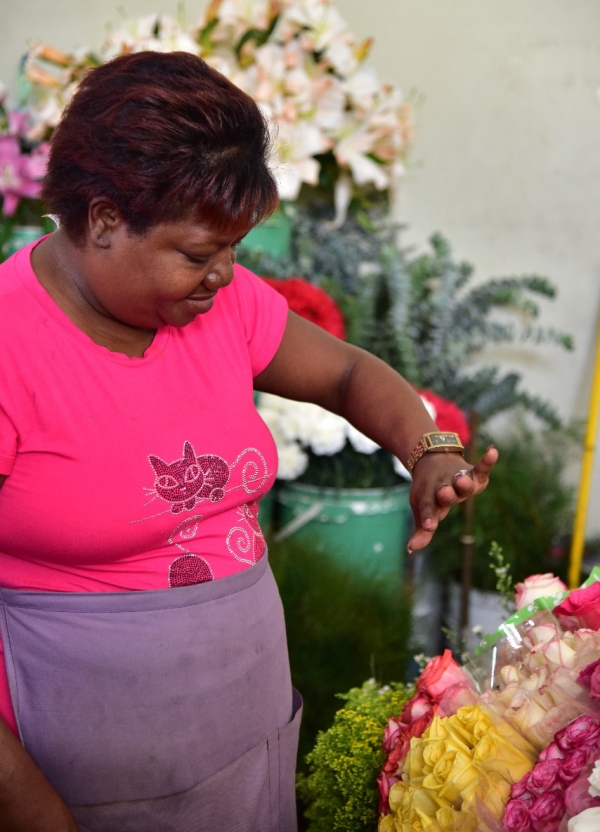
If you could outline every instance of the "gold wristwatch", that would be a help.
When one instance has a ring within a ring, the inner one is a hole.
[[[432,432],[425,433],[410,455],[406,464],[407,469],[411,474],[419,459],[427,453],[457,453],[462,454],[464,447],[458,435],[452,432]]]

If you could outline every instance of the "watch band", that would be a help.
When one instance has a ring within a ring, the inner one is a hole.
[[[406,468],[411,474],[417,462],[427,453],[457,453],[462,454],[464,447],[457,433],[449,432],[431,432],[423,435],[423,436],[410,455],[406,463]]]

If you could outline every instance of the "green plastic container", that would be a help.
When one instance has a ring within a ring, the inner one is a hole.
[[[33,242],[38,239],[46,233],[42,227],[38,226],[15,226],[10,235],[3,248],[2,255],[6,260],[21,248]]]
[[[276,211],[266,220],[251,230],[246,236],[240,245],[243,254],[244,249],[255,251],[260,251],[275,258],[283,257],[289,254],[291,242],[292,222],[291,218],[283,207]]]
[[[403,574],[404,556],[409,531],[409,484],[379,489],[343,489],[323,488],[297,483],[279,485],[277,493],[279,528],[275,540],[289,539],[329,556],[341,564],[364,575],[388,579],[400,583]]]

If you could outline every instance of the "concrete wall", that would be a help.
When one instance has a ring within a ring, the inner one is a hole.
[[[371,35],[376,39],[370,62],[383,75],[420,100],[409,173],[402,184],[398,212],[409,227],[404,239],[421,248],[433,231],[440,230],[450,239],[456,255],[475,264],[478,278],[536,273],[548,276],[559,288],[559,299],[544,306],[543,323],[574,333],[576,353],[567,354],[556,348],[512,348],[503,352],[505,364],[524,374],[526,390],[551,400],[565,418],[586,418],[596,335],[600,312],[600,195],[600,2],[594,0],[341,0],[338,5],[359,38]],[[39,38],[67,50],[79,45],[99,46],[108,23],[120,20],[116,5],[85,0],[22,0],[17,4],[2,0],[2,51],[0,55],[0,79],[12,84],[18,59],[28,38]],[[123,4],[131,16],[157,11],[175,15],[176,3],[163,0],[127,0]],[[600,535],[600,451],[596,463],[587,532]],[[202,6],[190,0],[186,4],[190,17]]]

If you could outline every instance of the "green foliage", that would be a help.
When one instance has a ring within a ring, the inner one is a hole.
[[[490,561],[489,565],[493,572],[496,578],[496,591],[503,597],[503,606],[509,616],[514,612],[515,602],[515,588],[510,567],[505,561],[502,549],[494,540],[490,548],[489,557]]]
[[[298,793],[307,805],[305,815],[310,821],[309,832],[372,832],[376,829],[378,814],[378,794],[376,779],[385,758],[382,746],[382,735],[389,716],[400,713],[404,704],[414,693],[413,687],[395,683],[382,688],[372,679],[339,698],[346,699],[346,704],[335,716],[332,727],[319,734],[315,747],[308,757],[309,773],[298,777]]]
[[[571,524],[573,505],[573,489],[564,483],[564,474],[571,436],[564,430],[535,431],[522,423],[517,423],[509,435],[496,443],[500,456],[486,490],[477,497],[474,510],[474,528],[473,585],[483,590],[495,590],[496,578],[489,566],[489,547],[492,540],[502,549],[504,566],[509,569],[514,581],[521,581],[530,574],[548,571],[565,576],[567,555],[557,545],[568,532]],[[462,553],[463,518],[460,509],[453,509],[438,529],[430,545],[432,556],[441,572],[459,575]]]
[[[551,405],[521,391],[519,373],[502,373],[497,365],[474,369],[473,360],[489,345],[519,342],[573,349],[570,336],[536,324],[541,312],[540,302],[553,299],[557,291],[546,278],[534,276],[496,278],[472,287],[473,267],[467,263],[454,261],[449,243],[438,233],[430,238],[431,251],[417,256],[398,245],[399,226],[390,223],[383,207],[355,208],[341,228],[334,228],[324,207],[299,204],[294,213],[291,256],[277,260],[241,249],[241,261],[259,273],[278,277],[301,276],[325,289],[338,301],[347,322],[347,340],[378,355],[421,389],[430,389],[468,411],[476,410],[480,423],[519,404],[555,429],[561,422]]]
[[[407,594],[391,582],[362,576],[340,565],[327,555],[298,545],[290,540],[269,546],[269,557],[282,599],[285,613],[292,678],[305,700],[300,742],[299,765],[313,746],[317,732],[330,726],[338,706],[336,693],[361,684],[366,677],[376,677],[381,684],[405,677],[409,659],[408,648],[410,628],[410,600]]]
[[[340,451],[331,456],[319,456],[308,450],[309,463],[305,472],[297,478],[297,482],[315,485],[320,487],[343,488],[383,488],[406,484],[406,479],[397,475],[393,469],[389,452],[380,450],[368,455],[356,451],[348,442]]]

